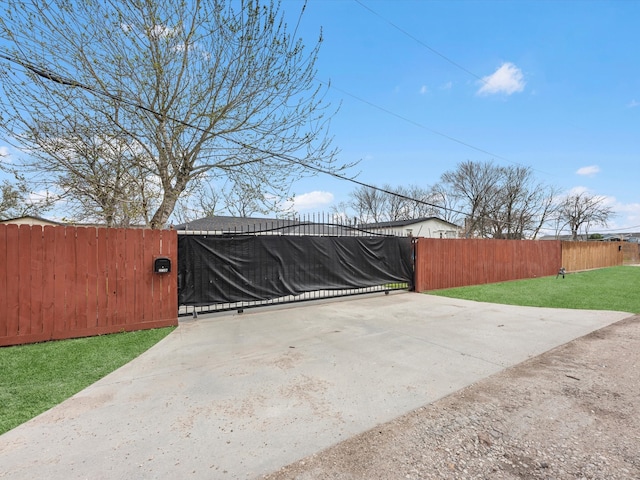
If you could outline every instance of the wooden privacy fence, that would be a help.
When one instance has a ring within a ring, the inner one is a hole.
[[[416,291],[420,291],[490,283],[536,277],[556,275],[560,267],[564,267],[567,272],[571,272],[629,264],[639,263],[640,245],[626,242],[592,242],[462,239],[437,239],[417,238],[415,244],[415,279]]]
[[[634,247],[632,243],[624,245],[623,242],[580,242],[562,241],[562,258],[563,266],[569,271],[577,271],[621,265],[624,263],[624,252]]]
[[[0,225],[0,346],[28,343],[177,325],[177,232],[143,229],[118,229],[56,226]],[[153,273],[154,259],[161,256],[169,257],[173,267],[170,273]]]
[[[416,291],[422,291],[480,284],[553,275],[557,273],[562,264],[561,245],[559,241],[498,240],[480,239],[441,239],[417,238],[415,245],[416,250],[415,279]]]

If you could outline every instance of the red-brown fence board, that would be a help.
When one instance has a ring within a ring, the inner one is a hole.
[[[130,315],[135,318],[135,297],[136,267],[134,251],[134,244],[139,242],[144,239],[139,234],[143,230],[133,230],[125,230],[125,243],[124,247],[125,269],[127,273],[124,278],[124,292],[125,304],[130,305],[129,314]]]
[[[30,242],[31,248],[30,271],[31,281],[30,279],[31,287],[30,296],[31,300],[30,305],[30,332],[33,334],[43,334],[43,291],[42,287],[43,283],[44,253],[44,237],[42,229],[31,229],[31,237]]]
[[[82,330],[87,328],[88,320],[87,321],[88,287],[88,241],[87,228],[81,227],[76,229],[76,252],[75,264],[76,270],[75,274],[77,285],[75,290],[76,292],[76,330]]]
[[[134,269],[135,279],[133,287],[134,289],[134,296],[138,296],[142,287],[139,285],[143,280],[142,262],[143,258],[143,252],[141,248],[143,242],[139,241],[132,242],[133,248]],[[144,302],[134,302],[133,316],[140,321],[144,321]],[[142,238],[144,241],[144,236]],[[142,230],[143,234],[144,230]]]
[[[77,317],[76,313],[77,307],[77,290],[78,284],[76,276],[77,272],[76,267],[76,251],[77,245],[75,233],[77,229],[73,228],[65,228],[65,267],[64,267],[66,291],[65,314],[64,324],[66,329],[70,331],[76,331]]]
[[[54,300],[53,335],[54,338],[66,331],[65,321],[66,317],[67,293],[66,295],[67,287],[66,273],[67,268],[66,245],[66,231],[65,227],[51,227],[54,231],[55,242],[53,247],[54,253],[54,266],[55,272],[54,277],[55,281],[54,290],[55,293]]]
[[[42,300],[43,334],[47,335],[51,335],[54,326],[52,322],[47,322],[46,318],[54,318],[55,312],[55,276],[56,272],[55,267],[55,229],[50,226],[43,227],[43,267],[41,287],[42,289]]]
[[[125,277],[126,273],[125,257],[124,259],[126,240],[124,230],[119,228],[112,231],[115,238],[115,281],[113,289],[115,293],[113,298],[116,303],[116,309],[117,313],[114,317],[113,322],[118,325],[124,324],[125,318],[124,312],[127,308],[126,299]]]
[[[97,244],[96,248],[97,264],[97,317],[96,319],[97,327],[106,327],[109,323],[108,298],[109,295],[108,282],[108,267],[109,263],[108,248],[108,238],[107,234],[109,229],[102,228],[97,230]]]
[[[149,269],[153,268],[151,264],[153,261],[153,252],[152,243],[154,242],[153,231],[146,230],[145,233],[145,241],[142,245],[144,246],[142,269]],[[152,294],[144,297],[143,301],[144,319],[146,320],[153,317],[153,312],[154,298]],[[154,276],[149,276],[145,275],[142,282],[145,289],[153,292],[153,282]]]
[[[174,265],[177,261],[177,234],[173,231],[133,230],[58,226],[0,225],[0,346],[110,333],[127,330],[177,325],[177,275],[174,268],[170,274],[153,274],[153,259],[156,252],[169,257]]]
[[[7,235],[6,229],[0,229],[0,265],[7,265],[7,243],[6,239]],[[7,292],[7,274],[6,270],[0,270],[0,292]],[[0,319],[7,318],[7,314],[8,302],[0,302]],[[0,337],[7,336],[7,322],[0,321]]]
[[[117,274],[118,260],[117,256],[118,252],[117,235],[116,236],[117,229],[107,229],[107,270],[106,274],[107,286],[107,308],[108,316],[107,325],[112,325],[116,324],[119,314],[117,300]]]
[[[95,328],[98,326],[97,317],[98,290],[98,278],[97,255],[96,240],[97,242],[97,232],[93,229],[88,229],[87,240],[87,261],[86,265],[87,271],[87,291],[86,328]]]
[[[19,314],[20,310],[19,289],[19,274],[20,268],[19,264],[20,252],[19,248],[18,225],[7,225],[6,228],[6,279],[7,277],[5,301],[7,305],[7,313],[6,317],[7,331],[6,335],[9,337],[17,336],[19,331]]]
[[[18,295],[19,299],[18,332],[21,335],[28,335],[32,332],[30,326],[31,316],[31,233],[30,229],[19,228],[18,232],[19,250],[19,268],[21,273],[18,278],[19,288]]]
[[[473,239],[440,239],[418,238],[415,245],[416,251],[415,279],[416,291],[421,291],[489,283],[556,274],[561,265],[561,247],[558,241],[528,241]]]

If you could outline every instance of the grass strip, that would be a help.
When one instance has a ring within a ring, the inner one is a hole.
[[[0,348],[0,435],[58,404],[111,372],[124,365],[151,347],[171,332],[175,327],[119,333],[94,337],[47,342],[36,344]]]
[[[472,286],[430,291],[425,293],[447,297],[502,304],[557,308],[619,311],[634,313],[640,313],[640,267],[621,266],[566,274],[565,278],[553,276]]]

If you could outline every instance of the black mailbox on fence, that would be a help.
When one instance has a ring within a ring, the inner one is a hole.
[[[158,257],[154,259],[154,273],[169,273],[171,270],[171,260],[166,257]]]

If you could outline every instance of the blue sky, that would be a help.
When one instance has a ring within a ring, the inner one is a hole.
[[[640,150],[640,0],[596,1],[500,0],[310,0],[297,33],[312,47],[322,29],[324,39],[317,65],[319,82],[332,82],[326,98],[341,109],[333,119],[331,131],[343,162],[360,162],[350,173],[366,184],[428,187],[439,181],[440,175],[464,161],[493,161],[499,165],[531,166],[538,180],[558,187],[565,193],[581,190],[604,197],[618,214],[603,231],[640,231],[640,190],[637,186]],[[302,214],[331,211],[331,207],[347,200],[357,185],[324,174],[295,183],[296,210]],[[296,24],[304,0],[281,0],[290,29]],[[0,142],[0,153],[10,150]]]
[[[371,184],[414,185],[426,187],[437,182],[443,172],[454,169],[460,161],[492,161],[500,165],[531,166],[538,180],[559,187],[566,193],[579,189],[605,197],[617,213],[607,230],[640,230],[640,191],[638,184],[640,149],[640,1],[618,1],[346,0],[310,0],[298,32],[311,45],[322,27],[324,41],[317,64],[319,81],[333,83],[327,99],[342,105],[331,126],[342,161],[361,161],[353,173],[359,172],[358,180]],[[327,211],[331,205],[344,201],[357,186],[325,175],[296,183],[297,211]],[[293,22],[301,7],[302,0],[283,0],[282,7]]]

